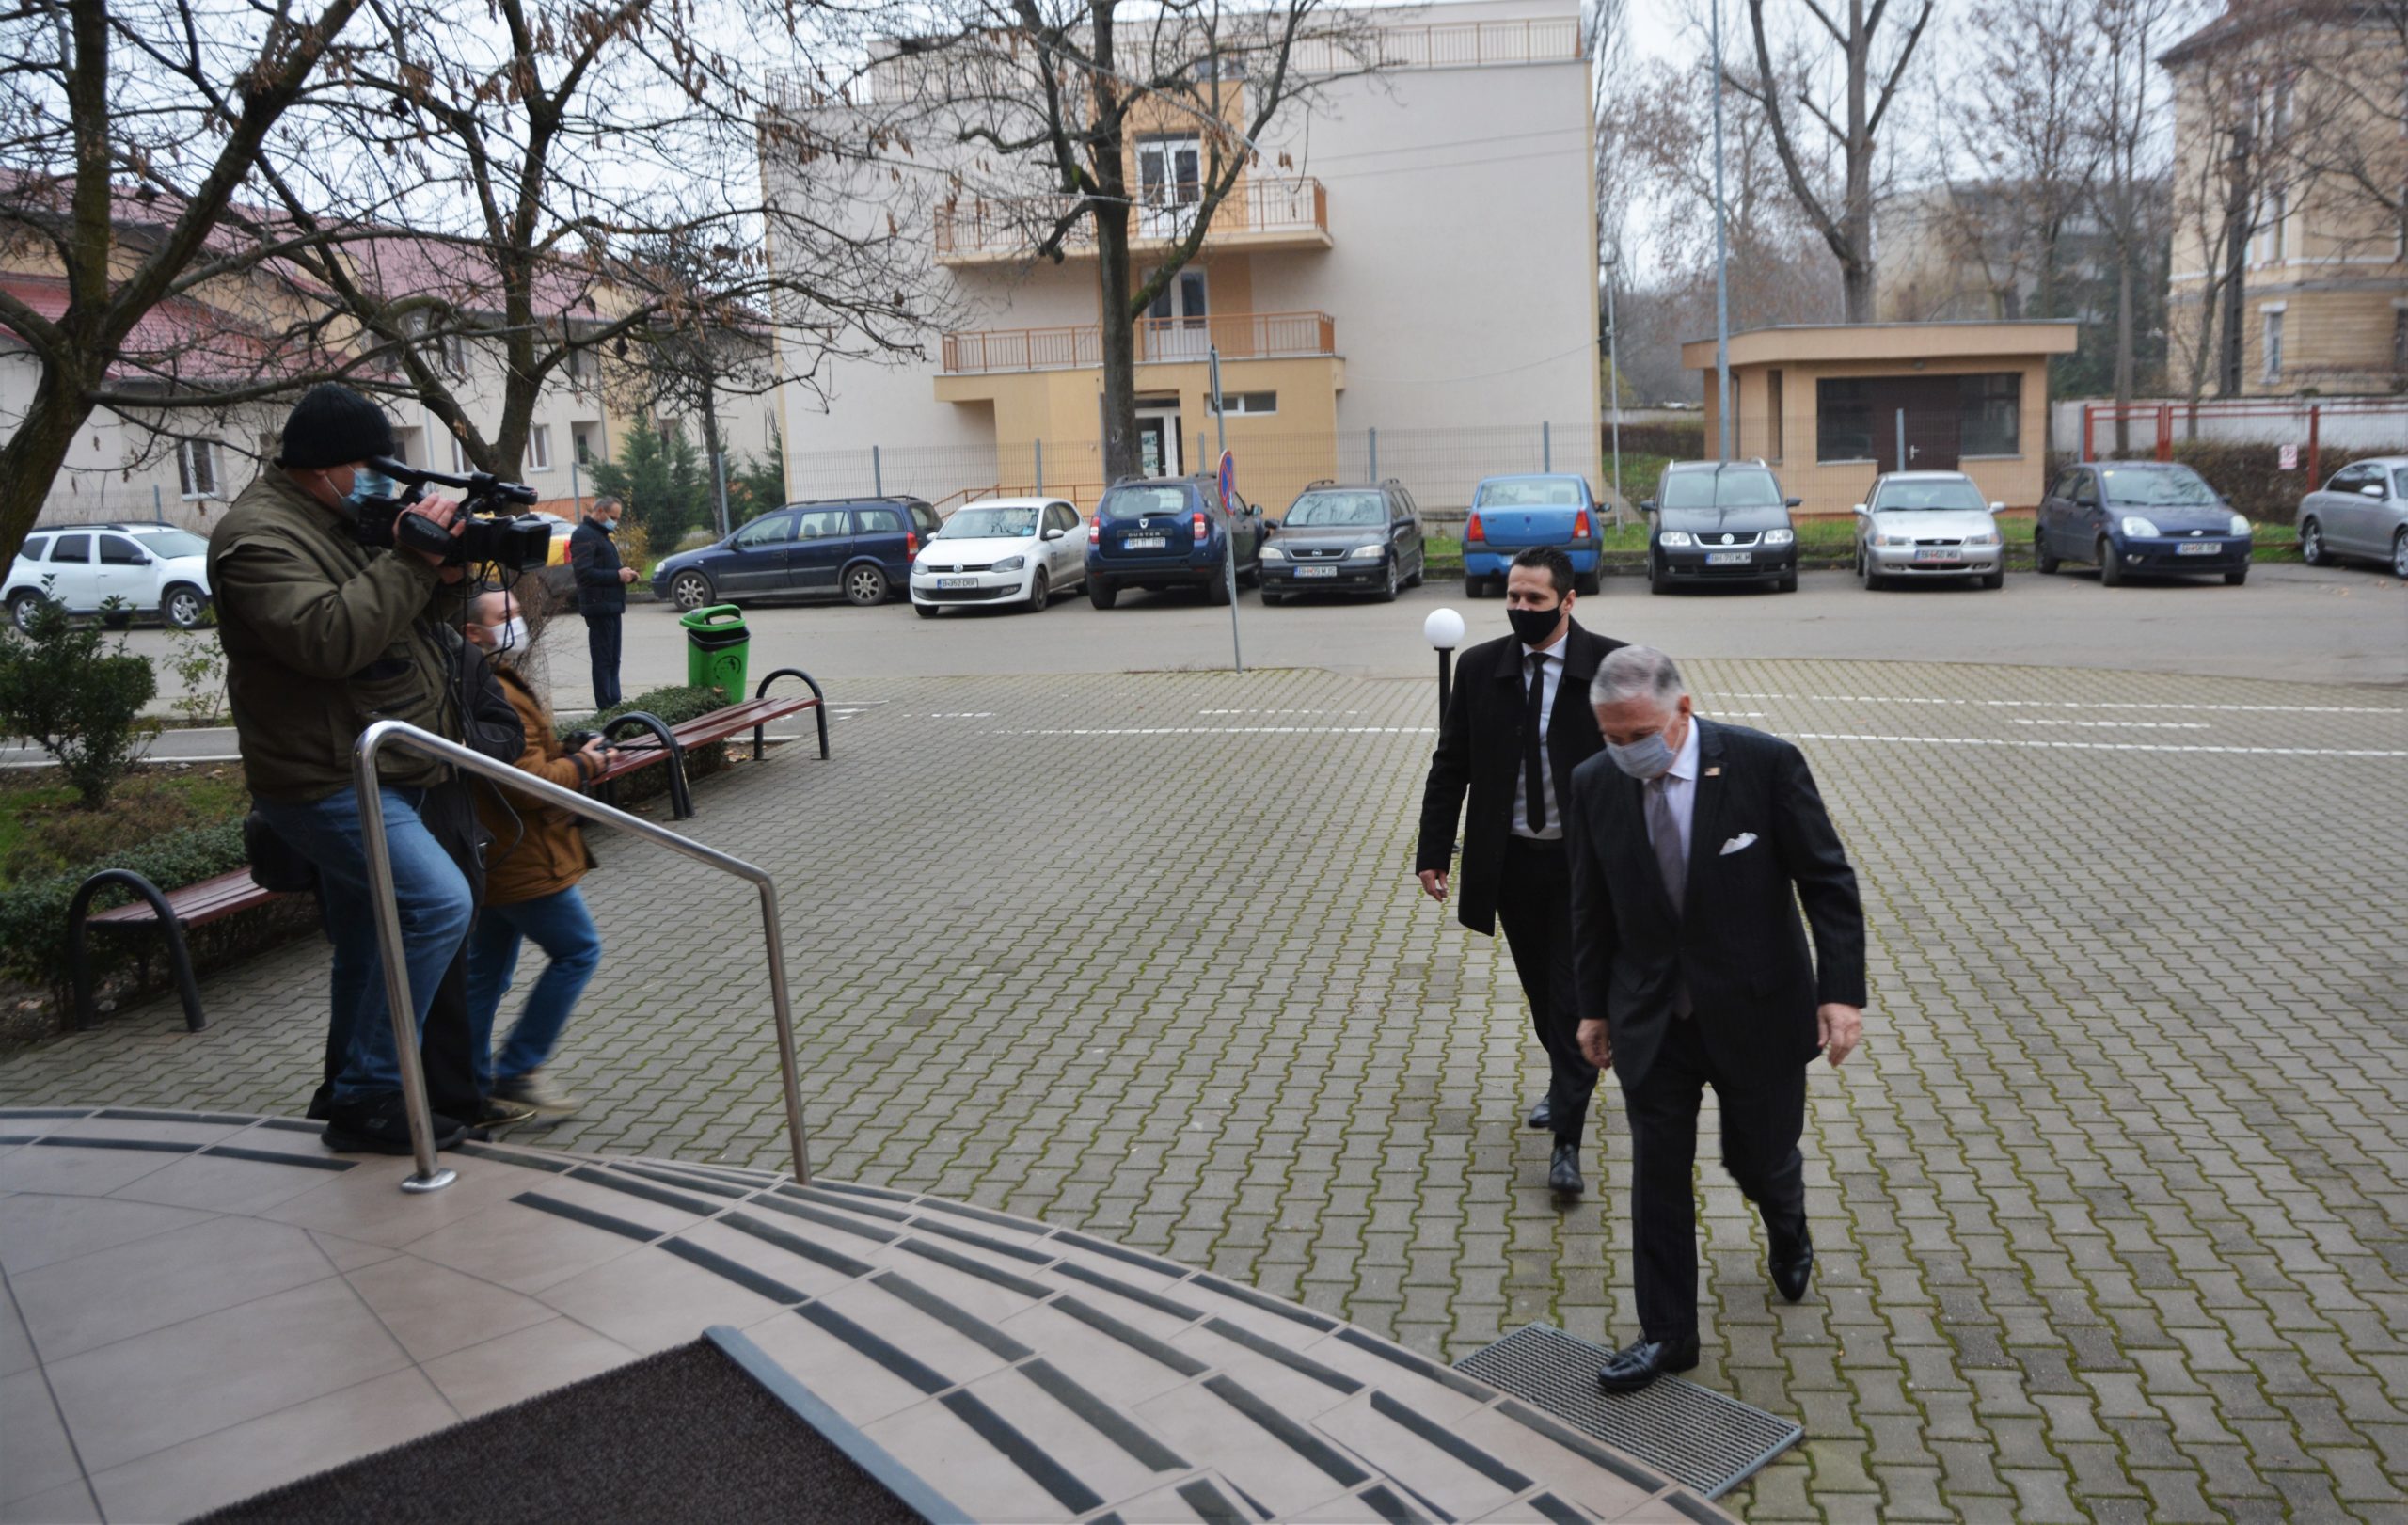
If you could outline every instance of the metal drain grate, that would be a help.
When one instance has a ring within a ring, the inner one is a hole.
[[[1457,1369],[1527,1401],[1607,1444],[1656,1469],[1709,1500],[1719,1497],[1803,1438],[1800,1425],[1684,1379],[1664,1376],[1638,1393],[1607,1395],[1596,1388],[1595,1373],[1609,1351],[1550,1326],[1531,1324],[1454,1363]]]

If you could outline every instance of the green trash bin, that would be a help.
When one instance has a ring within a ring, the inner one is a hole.
[[[689,684],[695,687],[717,686],[724,691],[730,704],[745,700],[749,656],[749,631],[738,608],[732,603],[701,608],[680,617],[689,642]]]

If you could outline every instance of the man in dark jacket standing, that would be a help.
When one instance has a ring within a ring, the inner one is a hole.
[[[1800,1152],[1808,1064],[1819,1052],[1837,1067],[1860,1043],[1865,992],[1864,924],[1854,874],[1802,754],[1785,739],[1699,718],[1672,660],[1649,647],[1624,647],[1602,662],[1590,692],[1607,752],[1573,772],[1567,812],[1581,1044],[1591,1061],[1613,1069],[1624,1094],[1633,1140],[1636,1291],[1641,1339],[1607,1360],[1597,1378],[1606,1391],[1627,1391],[1699,1361],[1693,1168],[1702,1090],[1710,1084],[1719,1101],[1722,1163],[1764,1217],[1772,1283],[1790,1303],[1805,1295],[1813,1265]]]
[[[371,399],[331,383],[311,389],[290,413],[276,462],[241,493],[211,532],[208,561],[244,771],[259,816],[318,872],[323,920],[334,946],[331,1025],[342,1058],[326,1094],[326,1143],[339,1151],[410,1152],[393,1028],[388,1012],[351,754],[358,737],[374,720],[396,719],[456,739],[464,731],[456,697],[456,646],[442,621],[457,601],[463,573],[429,552],[367,548],[356,534],[357,499],[369,489],[365,461],[395,450],[388,419]],[[381,794],[414,1013],[420,1030],[468,929],[474,892],[437,820],[451,775],[444,764],[397,750],[384,755]],[[409,509],[457,533],[457,505],[436,498]],[[457,1142],[471,1120],[439,1113],[434,1121],[438,1143]]]
[[[618,499],[607,495],[596,498],[571,537],[570,554],[580,611],[587,627],[595,708],[604,710],[621,702],[620,676],[623,614],[626,606],[626,586],[636,579],[636,569],[623,565],[611,537],[623,510]]]
[[[1514,633],[1465,650],[1425,786],[1416,868],[1425,894],[1445,901],[1460,818],[1463,829],[1458,918],[1484,936],[1501,921],[1551,1073],[1547,1095],[1529,1115],[1529,1127],[1555,1135],[1548,1182],[1556,1192],[1583,1192],[1579,1152],[1598,1070],[1577,1049],[1568,871],[1560,804],[1574,770],[1603,745],[1585,695],[1602,659],[1624,643],[1589,632],[1573,620],[1575,571],[1562,550],[1542,546],[1517,555],[1507,575],[1507,613]]]

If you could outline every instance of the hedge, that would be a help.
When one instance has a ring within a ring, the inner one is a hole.
[[[2326,445],[2318,457],[2319,481],[2309,481],[2305,447],[2299,447],[2299,467],[2287,471],[2280,469],[2280,445],[2176,439],[2171,447],[2173,459],[2192,467],[2210,486],[2229,500],[2234,509],[2256,522],[2288,524],[2294,520],[2301,499],[2347,464],[2391,453],[2379,450],[2356,451]],[[2046,461],[2050,485],[2079,461],[2076,452],[2051,452]],[[2154,437],[2142,437],[2136,429],[2129,459],[2154,459]]]
[[[247,865],[239,820],[175,832],[40,879],[26,880],[0,891],[0,972],[51,990],[63,1005],[71,980],[67,916],[73,895],[82,882],[103,867],[129,868],[167,891],[243,868]],[[210,968],[317,925],[314,898],[295,898],[261,911],[188,931],[196,968]],[[727,704],[721,689],[680,687],[648,691],[600,715],[602,721],[632,709],[647,710],[673,726]],[[97,980],[146,966],[160,945],[157,937],[102,935],[87,939]],[[665,770],[650,768],[627,776],[620,785],[628,802],[666,790]],[[724,747],[716,745],[689,754],[689,775],[709,774],[724,763]],[[126,902],[131,893],[112,885],[94,896],[94,911]],[[156,978],[140,977],[126,998],[165,987],[163,968]],[[596,728],[596,720],[583,720],[562,730]]]
[[[14,884],[0,893],[0,968],[19,977],[63,991],[70,979],[67,918],[73,894],[84,880],[102,867],[130,868],[165,889],[186,885],[241,868],[246,862],[239,821],[173,832],[97,861]],[[140,939],[91,938],[95,971],[105,970],[140,950]],[[91,905],[97,910],[131,899],[130,892],[113,885],[97,894]]]
[[[1706,456],[1703,421],[1693,422],[1659,423],[1624,423],[1620,430],[1621,448],[1625,456],[1634,454],[1656,455],[1676,460],[1695,460]],[[1603,430],[1600,437],[1606,450],[1610,450],[1610,430]]]

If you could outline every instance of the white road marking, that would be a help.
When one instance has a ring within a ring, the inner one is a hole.
[[[994,731],[987,734],[1008,736],[1067,736],[1086,737],[1212,735],[1435,735],[1435,726],[1182,726],[1100,728],[1053,728]]]
[[[1924,737],[1859,733],[1784,733],[1794,739],[1956,746],[2157,753],[2181,753],[2266,755],[2381,758],[2408,758],[2408,750],[2304,748],[2153,742],[2117,742],[2004,738]]]
[[[1985,707],[2039,707],[2103,710],[2160,710],[2210,712],[2291,713],[2396,715],[2408,714],[2408,708],[2335,706],[2305,706],[1993,699],[1970,699],[1907,696],[1804,694],[1779,692],[1725,691],[1714,696],[1737,699],[1785,699],[1846,703],[1922,705]]]
[[[2209,730],[2213,727],[2206,723],[2127,721],[2092,721],[2055,719],[2017,718],[2012,718],[2012,723],[2028,726],[2056,726],[2127,730],[2156,729]]]

